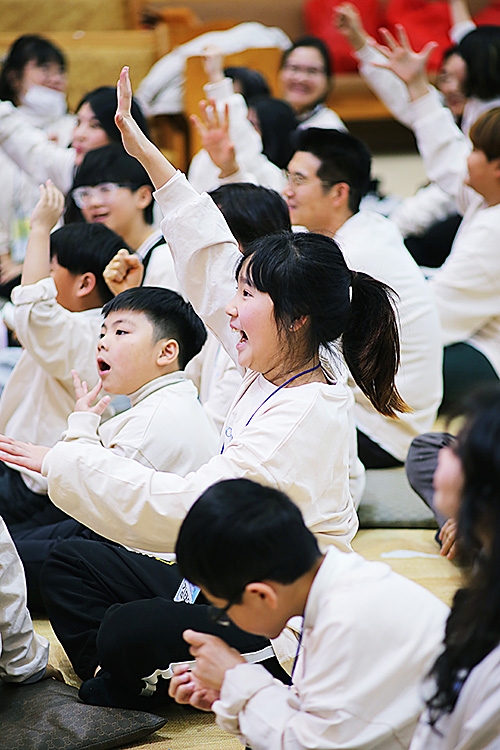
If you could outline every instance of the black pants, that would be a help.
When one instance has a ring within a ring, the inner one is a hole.
[[[33,528],[28,524],[14,524],[10,526],[10,532],[24,567],[27,587],[27,599],[28,607],[32,615],[42,616],[46,615],[44,604],[40,589],[40,579],[41,569],[53,548],[64,540],[83,538],[105,541],[98,535],[72,518],[57,523],[37,526]]]
[[[40,525],[54,523],[68,518],[68,516],[53,505],[46,494],[38,494],[30,490],[23,480],[20,473],[3,463],[0,463],[0,514],[10,530],[12,524],[20,524],[24,528],[33,528]]]
[[[228,627],[216,624],[208,617],[206,600],[200,595],[194,605],[173,602],[173,598],[181,581],[177,566],[111,544],[90,540],[76,540],[61,543],[53,550],[42,569],[41,586],[48,614],[55,632],[63,646],[77,674],[84,680],[92,678],[98,663],[123,687],[138,695],[144,686],[142,679],[158,669],[167,669],[171,663],[191,659],[188,648],[182,637],[183,630],[190,628],[218,636],[242,653],[259,651],[270,645],[267,639],[246,633],[232,624]],[[275,658],[265,665],[277,676],[286,675]]]
[[[365,434],[357,428],[357,440],[358,456],[366,469],[380,469],[400,467],[405,464],[389,453]]]
[[[497,383],[499,379],[497,374],[487,357],[474,347],[464,342],[445,346],[443,360],[443,399],[439,411],[440,415],[454,413],[462,400],[468,396],[473,390],[488,384]]]

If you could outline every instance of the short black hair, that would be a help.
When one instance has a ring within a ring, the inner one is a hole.
[[[233,235],[243,248],[259,237],[281,231],[291,231],[289,211],[285,201],[275,190],[249,183],[228,183],[208,192],[223,214]]]
[[[315,537],[305,525],[300,510],[282,491],[245,479],[232,479],[219,482],[207,489],[190,509],[181,527],[176,544],[176,556],[181,574],[191,582],[204,588],[214,596],[229,601],[239,602],[247,583],[269,580],[285,584],[292,583],[310,570],[321,554]]]
[[[145,185],[153,192],[154,188],[148,174],[138,160],[126,153],[122,145],[114,143],[89,151],[85,156],[75,175],[71,189],[82,186],[93,186],[107,182],[112,182],[125,185],[134,191]],[[74,210],[78,212],[80,220],[82,217],[80,211],[74,203],[70,191],[68,198],[68,206],[65,218],[71,218]],[[144,219],[150,226],[153,222],[153,213],[154,201],[151,197],[151,202],[144,210]]]
[[[105,319],[110,313],[124,310],[143,313],[147,318],[153,327],[155,342],[165,338],[172,338],[176,340],[179,346],[179,369],[184,369],[190,360],[199,353],[207,337],[206,328],[190,304],[174,291],[166,288],[142,286],[122,292],[104,306],[102,311]]]
[[[129,249],[120,236],[106,226],[99,224],[75,223],[77,224],[67,224],[51,233],[50,238],[50,251],[51,257],[56,259],[59,264],[73,274],[93,273],[96,279],[96,287],[103,305],[114,296],[103,279],[103,270],[121,248]]]
[[[360,139],[348,133],[334,129],[314,128],[308,128],[297,131],[295,140],[296,150],[311,153],[322,162],[316,174],[322,181],[327,191],[335,182],[345,182],[350,186],[349,201],[349,209],[354,213],[358,212],[361,199],[367,193],[370,184],[371,166],[371,154],[365,143]]]

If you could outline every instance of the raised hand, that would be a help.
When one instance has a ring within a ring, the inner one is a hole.
[[[121,72],[117,87],[117,110],[115,116],[115,122],[121,134],[124,147],[128,153],[136,158],[144,166],[156,188],[159,188],[175,175],[176,170],[141,130],[131,115],[132,93],[132,88],[129,75],[129,69],[126,65]]]
[[[60,190],[56,187],[50,179],[39,187],[40,197],[31,216],[31,229],[38,227],[48,232],[54,227],[63,212],[65,200],[64,196]]]
[[[215,83],[224,79],[223,62],[224,57],[221,49],[216,45],[207,45],[203,51],[203,63],[205,72],[210,83]]]
[[[335,7],[333,13],[334,24],[338,30],[348,41],[355,51],[362,48],[369,38],[363,26],[360,14],[355,6],[350,3],[344,3]]]
[[[96,404],[92,406],[102,387],[102,381],[99,379],[96,385],[89,391],[87,383],[81,381],[77,372],[74,370],[71,371],[72,376],[76,400],[73,411],[78,412],[90,412],[101,416],[109,404],[111,399],[108,395],[101,398]]]
[[[206,150],[214,163],[221,171],[220,177],[226,177],[238,171],[234,145],[230,139],[229,128],[229,109],[226,103],[222,117],[221,117],[213,100],[208,101],[202,100],[199,105],[200,111],[200,118],[196,115],[191,115],[190,119],[195,125],[201,137],[202,145]]]
[[[427,43],[420,52],[414,51],[410,44],[405,30],[402,25],[397,25],[397,39],[386,29],[382,27],[379,31],[386,44],[382,45],[374,45],[385,58],[385,63],[376,63],[376,67],[388,68],[406,83],[412,99],[415,99],[426,94],[428,90],[428,81],[426,71],[427,61],[432,51],[438,44],[432,41]]]
[[[129,289],[139,287],[141,284],[144,273],[144,267],[139,257],[135,254],[131,254],[125,249],[121,249],[108,264],[103,273],[103,277],[107,285],[115,296],[121,292]]]
[[[40,473],[43,461],[50,448],[20,441],[0,434],[0,460],[14,465]]]

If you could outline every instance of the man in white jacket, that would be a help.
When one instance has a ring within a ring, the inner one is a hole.
[[[410,442],[417,435],[432,428],[442,396],[442,352],[438,315],[423,275],[405,247],[401,234],[392,222],[378,214],[359,208],[360,201],[368,186],[370,177],[371,157],[364,143],[354,136],[334,130],[310,128],[298,134],[297,150],[289,164],[287,186],[284,193],[290,212],[292,224],[305,226],[308,230],[332,236],[339,244],[350,268],[369,274],[390,286],[398,295],[395,303],[399,313],[401,345],[401,365],[396,380],[399,391],[412,410],[395,420],[383,416],[376,412],[359,390],[355,389],[355,417],[358,430],[359,455],[366,468],[387,468],[404,463]]]

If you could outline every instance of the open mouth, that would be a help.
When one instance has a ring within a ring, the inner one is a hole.
[[[97,366],[100,374],[101,374],[110,370],[110,365],[103,360],[99,359],[97,361]]]

